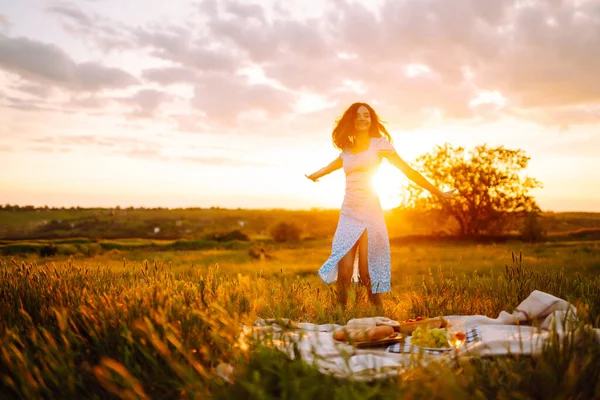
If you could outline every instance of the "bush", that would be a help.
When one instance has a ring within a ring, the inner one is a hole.
[[[539,214],[536,212],[528,212],[526,215],[521,233],[522,240],[529,242],[537,242],[543,240],[546,236],[546,231],[541,222]]]
[[[226,242],[235,240],[242,241],[248,241],[250,240],[249,236],[242,232],[238,230],[227,232],[213,233],[205,236],[204,239],[207,240],[221,242]]]
[[[77,244],[75,245],[79,252],[85,256],[89,257],[93,257],[101,252],[102,248],[99,243],[90,243],[86,244]]]
[[[13,243],[11,244],[5,245],[0,249],[2,254],[5,255],[30,254],[38,253],[39,254],[42,247],[40,244],[32,243]]]
[[[269,260],[273,259],[273,255],[271,254],[270,253],[269,249],[265,249],[265,247],[263,246],[254,245],[249,249],[248,253],[250,257],[251,258],[261,260]]]
[[[56,240],[55,239],[54,244],[67,244],[71,245],[80,244],[88,244],[92,241],[86,238],[69,238],[67,239]]]
[[[278,242],[286,242],[299,241],[300,237],[301,231],[300,227],[293,223],[281,222],[274,227],[271,231],[271,235],[274,240]]]
[[[58,245],[58,249],[57,254],[61,255],[65,255],[68,256],[77,254],[79,252],[77,247],[75,245],[71,244],[61,244],[63,245]]]
[[[171,250],[181,250],[188,251],[209,249],[217,247],[217,243],[215,241],[205,240],[195,240],[189,239],[191,240],[180,239],[182,240],[178,240],[167,246],[164,248]]]
[[[41,257],[45,257],[52,256],[56,255],[58,249],[55,245],[51,244],[47,245],[45,245],[40,248],[39,253]]]

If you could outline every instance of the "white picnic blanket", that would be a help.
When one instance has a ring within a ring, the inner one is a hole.
[[[343,326],[335,324],[318,325],[309,323],[295,323],[289,320],[270,320],[258,319],[252,328],[246,328],[246,334],[259,338],[270,337],[270,344],[292,357],[300,357],[305,361],[316,366],[321,372],[354,379],[369,379],[398,375],[418,357],[420,362],[449,360],[453,357],[494,356],[513,354],[534,355],[541,354],[544,344],[554,335],[580,335],[582,330],[574,330],[577,326],[577,316],[575,307],[564,300],[540,291],[534,291],[511,314],[503,310],[496,319],[481,315],[455,316],[444,316],[449,322],[462,321],[466,325],[468,336],[466,344],[455,351],[429,351],[425,352],[406,343],[371,349],[357,349],[350,345],[336,341],[332,337],[333,332]],[[350,325],[394,325],[395,322],[384,317],[349,320]],[[600,345],[600,330],[587,327],[595,336],[596,342]]]

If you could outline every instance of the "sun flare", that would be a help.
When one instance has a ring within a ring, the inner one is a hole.
[[[382,162],[380,169],[373,179],[373,184],[380,198],[380,201],[383,209],[391,209],[397,207],[400,203],[404,186],[408,183],[406,177],[397,169],[386,162]]]

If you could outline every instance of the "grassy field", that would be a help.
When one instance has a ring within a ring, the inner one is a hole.
[[[102,251],[90,258],[81,253],[42,258],[32,255],[16,256],[17,260],[45,263],[63,263],[70,259],[79,264],[110,267],[113,271],[124,272],[141,268],[147,263],[168,266],[177,278],[194,270],[204,272],[218,264],[220,273],[231,275],[261,273],[267,277],[277,276],[300,277],[312,283],[320,283],[315,271],[327,258],[331,249],[329,239],[292,244],[266,244],[267,253],[273,258],[269,260],[259,260],[248,255],[253,243],[236,243],[223,245],[234,249],[211,248],[201,251],[164,251],[159,247],[171,245],[175,241],[152,241],[132,239],[100,242],[113,245],[110,251]],[[564,269],[565,273],[572,275],[577,273],[585,277],[600,276],[600,241],[532,243],[517,242],[497,244],[401,244],[396,240],[391,249],[393,286],[400,290],[420,281],[431,272],[443,271],[469,275],[476,271],[481,277],[489,277],[502,272],[505,266],[511,263],[511,253],[523,253],[527,264],[534,268],[556,271]],[[157,247],[153,252],[147,248],[150,243]],[[118,250],[120,248],[135,250]]]
[[[271,259],[257,260],[249,256],[249,244],[233,249],[210,249],[197,251],[102,250],[92,256],[64,255],[42,258],[30,254],[0,257],[0,398],[249,398],[272,399],[369,398],[597,398],[600,394],[600,349],[591,345],[583,349],[554,344],[539,358],[516,357],[474,360],[464,364],[458,370],[440,365],[416,366],[396,379],[368,383],[344,381],[318,373],[312,366],[285,357],[257,343],[248,350],[239,343],[240,324],[250,324],[258,317],[284,317],[300,321],[345,323],[350,318],[374,315],[361,288],[352,291],[350,308],[339,310],[333,301],[334,287],[321,283],[314,273],[329,253],[328,240],[315,240],[293,245],[268,245]],[[579,308],[581,322],[598,326],[600,319],[600,241],[534,244],[510,243],[491,245],[392,245],[393,291],[384,300],[385,316],[395,319],[452,314],[481,314],[495,316],[502,310],[511,310],[535,288],[569,300]],[[234,383],[226,383],[215,371],[220,362],[235,366]],[[520,263],[518,252],[524,252]]]
[[[82,237],[99,240],[104,239],[142,238],[156,240],[203,239],[215,233],[240,230],[253,240],[268,239],[271,228],[281,222],[291,223],[297,226],[304,238],[328,239],[334,234],[340,210],[262,210],[230,209],[77,209],[12,209],[0,208],[0,240],[60,239]],[[426,212],[396,209],[384,212],[390,238],[412,235],[429,235],[442,232],[449,233],[456,232],[457,227],[451,218],[441,218]],[[565,241],[572,233],[579,232],[578,240],[586,238],[600,240],[600,213],[562,213],[544,212],[540,221],[550,237],[558,235]],[[523,226],[523,219],[516,218],[506,229],[507,234],[518,235]]]

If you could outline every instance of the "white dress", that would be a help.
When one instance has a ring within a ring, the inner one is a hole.
[[[351,249],[366,229],[368,240],[368,267],[373,293],[380,293],[390,291],[391,270],[390,265],[390,248],[387,230],[379,198],[373,186],[373,177],[377,173],[382,158],[394,153],[395,149],[385,137],[371,138],[368,149],[357,154],[351,154],[348,149],[341,152],[346,180],[345,194],[341,209],[339,222],[333,239],[331,255],[319,270],[318,274],[324,282],[329,283],[336,281],[338,272],[338,263]],[[354,277],[357,277],[357,259],[355,259],[354,272]]]

